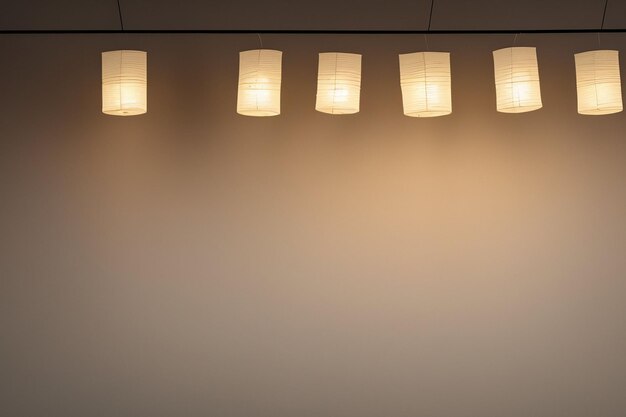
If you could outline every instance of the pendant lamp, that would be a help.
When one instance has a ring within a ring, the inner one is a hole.
[[[360,103],[361,69],[361,55],[350,53],[333,53],[319,53],[319,59],[317,93],[316,100],[316,110],[322,112],[332,114],[351,114],[359,112]]]
[[[532,47],[511,47],[493,51],[496,93],[497,99],[497,111],[507,113],[519,113],[533,111],[542,107],[536,48]]]
[[[403,102],[404,114],[411,117],[433,117],[447,115],[452,112],[451,93],[450,53],[445,52],[420,52],[399,55],[400,69],[400,78]]]
[[[240,52],[239,81],[238,88],[237,113],[248,116],[275,116],[280,114],[281,76],[282,52],[277,50],[260,49]]]
[[[576,78],[577,85],[578,113],[585,115],[603,115],[621,112],[623,109],[618,50],[594,50],[575,54]]]
[[[129,116],[147,113],[147,53],[143,51],[129,50],[117,50],[102,53],[102,113],[119,116]]]

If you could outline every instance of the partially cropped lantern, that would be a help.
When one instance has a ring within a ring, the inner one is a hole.
[[[361,72],[361,55],[350,53],[319,53],[318,80],[316,102],[316,110],[321,112],[333,114],[351,114],[359,112],[360,104]]]
[[[411,117],[434,117],[450,114],[452,110],[451,97],[451,85],[450,54],[446,52],[419,52],[399,55],[401,88],[403,101],[404,114]]]
[[[248,116],[275,116],[280,114],[281,76],[282,52],[276,50],[261,49],[240,52],[239,80],[237,106],[237,113]]]
[[[493,51],[495,79],[497,102],[497,111],[508,113],[521,113],[540,109],[542,105],[536,48],[532,47],[511,47]]]
[[[619,61],[618,50],[595,50],[575,54],[578,107],[578,113],[586,115],[602,115],[615,113],[623,111]]]
[[[147,112],[147,53],[143,51],[128,50],[102,52],[102,112],[109,115],[126,116],[139,115]]]

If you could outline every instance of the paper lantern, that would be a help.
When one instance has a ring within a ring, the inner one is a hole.
[[[542,107],[537,59],[535,47],[511,47],[493,51],[495,79],[497,102],[497,111],[507,113],[519,113],[533,111]]]
[[[127,50],[102,52],[102,112],[109,115],[126,116],[139,115],[147,112],[147,53],[143,51]]]
[[[450,54],[446,52],[418,52],[420,53],[399,54],[401,87],[403,102],[404,114],[411,117],[434,117],[450,114],[452,110],[451,99],[451,85]]]
[[[578,103],[578,113],[586,115],[602,115],[620,112],[623,110],[618,50],[594,50],[575,54],[575,59]]]
[[[281,75],[282,51],[263,49],[240,52],[239,78],[237,108],[237,113],[248,116],[275,116],[280,114]]]
[[[319,53],[318,80],[316,102],[316,110],[321,112],[333,114],[349,114],[358,113],[360,106],[361,62],[361,55],[350,53]]]

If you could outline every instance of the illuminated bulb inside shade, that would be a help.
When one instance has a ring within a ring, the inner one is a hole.
[[[575,54],[578,107],[578,113],[586,115],[602,115],[615,113],[623,111],[619,61],[618,50],[596,50]]]
[[[433,117],[447,115],[452,112],[451,99],[451,85],[450,54],[446,52],[419,52],[399,55],[401,87],[403,100],[404,114],[411,117]]]
[[[542,107],[536,48],[532,47],[512,47],[493,51],[495,80],[497,101],[497,111],[508,113],[517,113],[533,111]]]
[[[280,114],[281,74],[282,52],[275,50],[260,49],[240,52],[239,81],[238,88],[237,113],[248,116],[275,116]]]
[[[321,112],[333,114],[351,114],[359,112],[360,100],[361,70],[361,55],[349,53],[319,53],[318,80],[316,102],[316,110]]]
[[[143,51],[125,50],[102,52],[102,112],[109,115],[126,116],[139,115],[147,112],[147,53]]]

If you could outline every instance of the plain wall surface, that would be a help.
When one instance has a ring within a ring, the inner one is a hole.
[[[596,117],[577,115],[573,53],[597,48],[596,35],[518,35],[516,46],[537,46],[544,109],[519,115],[496,113],[491,50],[513,45],[513,36],[430,36],[430,50],[451,51],[453,115],[434,119],[403,117],[397,54],[425,50],[423,36],[263,36],[264,47],[283,50],[282,115],[258,119],[236,115],[238,51],[259,47],[256,35],[39,35],[0,36],[0,406],[7,417],[35,416],[432,417],[621,417],[626,409],[626,114]],[[121,48],[148,50],[148,114],[125,119],[101,114],[100,52]],[[314,111],[318,51],[363,53],[361,113],[349,116],[332,116]],[[621,35],[602,35],[602,48],[624,50],[626,39]]]

